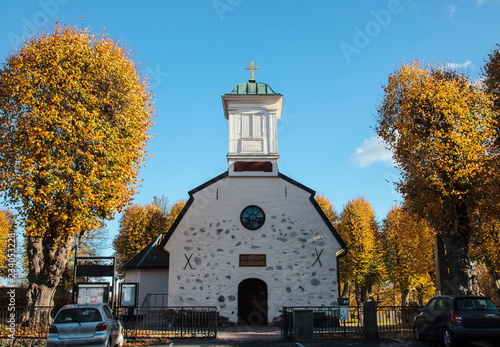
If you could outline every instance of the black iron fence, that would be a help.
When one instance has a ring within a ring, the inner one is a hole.
[[[341,337],[363,337],[365,333],[365,325],[366,319],[363,307],[340,307],[336,306],[332,307],[308,307],[305,306],[301,307],[283,307],[283,321],[282,334],[285,339],[294,339],[296,334],[297,324],[294,325],[294,316],[297,311],[312,311],[312,315],[307,316],[311,321],[300,324],[308,324],[311,326],[314,339]],[[376,320],[373,324],[376,328],[379,336],[392,337],[412,337],[413,320],[419,314],[419,307],[381,306],[376,306]]]
[[[218,315],[217,308],[213,306],[193,306],[191,307],[154,307],[120,308],[115,311],[122,322],[125,339],[199,338],[213,338],[217,337]],[[314,339],[352,336],[361,338],[365,333],[365,312],[363,307],[343,307],[283,307],[282,337],[289,339],[294,339],[294,312],[302,310],[313,311],[309,314]],[[57,308],[51,307],[37,307],[30,311],[25,307],[17,307],[5,306],[0,308],[0,339],[15,338],[42,339],[46,337],[51,322],[57,312]],[[412,333],[412,326],[414,318],[419,312],[419,307],[380,306],[376,308],[376,327],[378,335],[388,337],[410,337]]]
[[[408,337],[413,336],[413,322],[416,316],[420,313],[419,306],[376,306],[377,318],[377,325],[379,334],[383,336],[392,337]]]
[[[53,307],[36,307],[28,309],[27,307],[4,306],[0,306],[0,338],[8,338],[12,339],[23,338],[32,338],[37,339],[46,337],[51,322],[54,316],[57,312],[57,308]]]
[[[121,320],[123,328],[123,333],[126,339],[150,339],[196,337],[214,338],[217,334],[217,321],[218,313],[215,306],[195,307],[157,307],[119,308],[115,312]],[[42,339],[47,336],[49,327],[58,309],[53,307],[39,307],[31,308],[6,306],[8,307],[0,307],[0,339]]]
[[[153,307],[123,308],[117,309],[117,313],[122,322],[125,339],[168,338],[183,338],[187,337],[202,338],[215,338],[217,335],[217,320],[218,314],[216,306],[168,307]]]

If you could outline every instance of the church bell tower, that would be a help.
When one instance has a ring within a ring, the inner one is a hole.
[[[229,120],[229,147],[227,156],[229,169],[228,170],[229,176],[277,176],[279,155],[277,145],[277,120],[281,118],[283,95],[275,93],[267,84],[255,82],[254,71],[260,69],[252,63],[244,69],[250,70],[250,78],[247,83],[241,83],[235,86],[230,93],[222,95],[225,118]]]

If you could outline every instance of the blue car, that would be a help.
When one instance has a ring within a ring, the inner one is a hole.
[[[495,346],[500,345],[500,312],[489,298],[481,296],[437,296],[432,298],[422,310],[420,314],[415,318],[413,328],[415,336],[417,340],[422,340],[426,338],[441,339],[446,347],[456,346],[463,341],[489,341],[494,342]]]
[[[107,304],[73,304],[62,307],[55,317],[53,323],[50,327],[46,347],[66,346],[105,347],[123,347],[124,339],[122,332],[122,326],[111,309]]]

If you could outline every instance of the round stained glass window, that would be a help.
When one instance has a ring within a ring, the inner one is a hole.
[[[259,228],[264,224],[265,220],[265,215],[263,211],[260,207],[251,205],[245,208],[241,213],[240,218],[242,225],[246,228],[251,230],[255,230]]]

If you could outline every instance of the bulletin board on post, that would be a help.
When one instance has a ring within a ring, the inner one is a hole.
[[[108,303],[109,300],[110,284],[106,282],[104,283],[77,283],[77,297],[76,304]]]
[[[138,283],[121,283],[120,288],[120,306],[123,307],[133,307],[137,306]]]
[[[115,301],[116,268],[115,257],[102,257],[92,256],[88,257],[80,256],[75,257],[73,280],[73,302],[79,303],[95,303],[100,302],[107,303],[111,303]],[[110,278],[110,282],[102,282],[104,277]],[[90,282],[90,278],[100,278],[95,282]],[[77,278],[86,281],[77,283]]]

